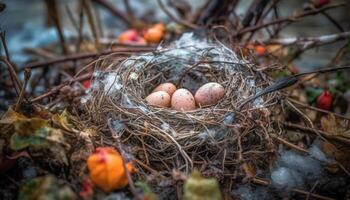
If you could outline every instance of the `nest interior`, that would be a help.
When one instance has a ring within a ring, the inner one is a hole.
[[[140,173],[146,175],[150,172],[158,172],[165,176],[170,175],[174,168],[188,174],[194,167],[199,169],[203,174],[220,177],[245,175],[241,166],[248,163],[252,167],[259,169],[266,169],[271,162],[265,159],[267,153],[273,154],[275,148],[269,133],[272,125],[271,120],[271,109],[278,103],[276,94],[269,94],[248,104],[241,110],[236,109],[243,100],[253,95],[260,90],[271,84],[269,77],[254,64],[237,55],[222,44],[205,41],[194,38],[192,34],[186,34],[181,38],[165,48],[159,48],[154,52],[131,57],[124,60],[116,60],[113,55],[106,57],[99,62],[94,75],[92,88],[84,102],[85,111],[89,122],[99,127],[107,142],[109,136],[117,137],[140,166]],[[148,105],[144,99],[156,86],[165,82],[172,82],[179,88],[186,88],[194,93],[203,84],[209,82],[219,82],[225,89],[225,97],[215,105],[186,112],[176,111],[169,108],[160,108]]]

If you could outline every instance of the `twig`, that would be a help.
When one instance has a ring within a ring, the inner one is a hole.
[[[323,200],[335,200],[335,199],[328,197],[324,196],[309,192],[299,189],[296,189],[294,188],[290,190],[292,191],[299,194],[308,195],[312,197],[317,198]],[[271,185],[270,181],[264,179],[258,178],[253,178],[252,181],[253,183],[265,186],[267,186]]]
[[[257,19],[255,25],[263,23],[264,22],[262,22],[264,18],[268,15],[271,10],[276,11],[276,6],[279,1],[280,0],[273,0],[273,1],[270,6],[266,9],[265,13],[262,13],[261,16],[257,16]],[[252,31],[247,40],[246,41],[247,44],[253,37],[256,31]],[[268,33],[269,33],[269,29],[267,28]]]
[[[90,0],[82,0],[82,4],[85,9],[87,15],[90,28],[95,41],[95,45],[97,49],[100,49],[99,37],[98,33],[95,19],[92,8]]]
[[[343,32],[345,31],[343,27],[331,16],[327,13],[323,11],[323,12],[320,13],[323,15],[331,22],[337,27],[339,31]]]
[[[30,99],[31,102],[36,102],[41,100],[52,95],[56,94],[62,88],[67,85],[69,85],[73,82],[84,80],[85,80],[91,77],[93,75],[90,73],[88,73],[72,79],[61,84],[55,87],[54,87],[47,92],[37,97]]]
[[[332,135],[332,134],[325,131],[320,130],[318,129],[306,127],[301,125],[288,122],[280,122],[285,126],[291,128],[297,129],[312,133],[317,134],[319,134],[328,139],[336,140],[336,141],[344,143],[349,145],[350,144],[350,140],[346,138],[340,137],[335,136],[337,135]]]
[[[292,45],[297,44],[302,45],[302,50],[304,50],[312,47],[331,43],[339,41],[339,40],[348,39],[350,38],[350,31],[346,31],[348,32],[337,33],[337,34],[326,35],[314,37],[296,37],[286,38],[272,39],[268,41],[267,41],[263,43],[275,44],[279,44],[287,46],[288,45]]]
[[[204,2],[202,6],[203,7],[198,8],[194,14],[193,15],[191,22],[197,24],[199,23],[200,18],[205,11],[206,9],[207,11],[208,7],[212,1],[210,0],[206,0],[205,4]]]
[[[53,53],[48,51],[47,51],[41,48],[27,48],[23,49],[24,52],[30,54],[34,54],[34,55],[42,57],[46,59],[52,59],[58,56]]]
[[[333,112],[326,110],[322,109],[312,106],[306,104],[298,101],[294,99],[290,98],[287,99],[292,102],[308,109],[317,111],[328,114],[332,114],[333,115],[350,121],[350,118],[346,116]]]
[[[210,24],[210,22],[215,21],[215,20],[221,18],[219,17],[224,17],[228,20],[230,14],[233,10],[238,2],[237,0],[211,0],[209,4],[205,7],[206,9],[201,12],[199,16],[198,16],[197,24]]]
[[[74,18],[73,14],[69,6],[67,5],[65,5],[65,9],[67,13],[68,17],[68,18],[71,22],[76,31],[78,32],[79,28],[77,23],[75,19]]]
[[[84,15],[82,2],[80,2],[79,7],[79,20],[78,33],[78,37],[76,47],[76,53],[79,53],[80,51],[81,44],[83,40],[83,35],[82,31],[83,33],[84,19]]]
[[[19,109],[19,105],[20,107],[23,98],[25,94],[25,90],[26,88],[31,75],[31,71],[32,70],[28,69],[24,71],[24,83],[22,88],[21,89],[20,94],[16,103],[15,107],[15,111],[18,111]]]
[[[169,17],[170,18],[176,22],[176,23],[186,26],[188,28],[194,29],[198,29],[199,28],[198,26],[187,21],[182,19],[179,19],[176,17],[168,10],[167,9],[163,3],[162,0],[157,0],[158,3],[161,8]]]
[[[127,167],[126,162],[124,156],[125,158],[125,153],[123,149],[121,147],[121,143],[118,137],[113,137],[116,141],[116,147],[120,154],[122,154],[121,158],[122,158],[124,168],[125,172],[126,175],[128,180],[130,189],[133,195],[136,199],[141,200],[143,199],[136,190],[135,186],[130,173]],[[117,135],[112,128],[111,121],[109,118],[107,125],[108,124],[109,131],[113,134],[111,135]]]
[[[300,147],[296,145],[285,140],[284,139],[274,135],[271,135],[271,137],[272,137],[281,143],[287,146],[297,150],[303,153],[304,153],[308,154],[309,152],[303,148]]]
[[[142,167],[146,169],[152,173],[155,174],[160,177],[164,179],[167,178],[161,174],[157,171],[153,169],[141,161],[135,158],[134,157],[134,161]]]
[[[295,188],[291,190],[291,191],[301,194],[308,196],[309,194],[309,196],[323,200],[335,200],[335,199],[327,197],[313,193],[305,191],[300,189],[295,189]]]
[[[129,19],[131,19],[131,22],[134,26],[135,22],[135,18],[136,19],[131,8],[130,3],[129,5],[129,0],[123,0],[124,4],[125,7],[128,15]]]
[[[248,10],[242,21],[242,26],[244,27],[248,27],[255,16],[257,16],[257,17],[261,15],[264,9],[267,5],[269,2],[269,0],[257,0],[253,1],[248,9]]]
[[[55,0],[45,0],[46,5],[48,14],[53,22],[56,28],[56,30],[58,34],[62,49],[63,54],[67,55],[68,54],[68,50],[65,43],[65,40],[61,24],[57,7],[57,1]]]
[[[13,66],[7,59],[8,58],[2,57],[0,57],[0,61],[4,62],[7,66],[10,76],[11,80],[16,92],[17,96],[21,95],[20,94],[20,91],[22,87],[21,84],[21,83],[18,77],[14,67]]]
[[[288,22],[293,22],[298,20],[303,17],[313,15],[319,14],[319,13],[324,11],[330,9],[346,5],[346,3],[340,3],[336,4],[333,4],[317,9],[306,11],[296,15],[284,18],[277,19],[272,21],[260,24],[242,29],[235,34],[235,36],[241,35],[246,33],[249,32],[253,31],[269,26],[276,24],[278,24]]]
[[[11,62],[9,53],[6,41],[6,33],[2,31],[0,31],[0,36],[1,40],[5,53],[6,57],[9,62]]]
[[[318,184],[318,182],[317,180],[307,195],[306,200],[309,200],[311,195],[311,192],[313,192]]]
[[[40,61],[27,64],[24,68],[31,68],[31,69],[43,67],[47,67],[52,64],[56,64],[71,61],[82,59],[88,59],[86,58],[96,57],[109,54],[112,53],[118,53],[128,55],[139,52],[145,52],[154,50],[154,47],[145,47],[143,48],[122,48],[115,50],[110,50],[94,53],[85,53],[75,54],[63,57],[45,61]]]
[[[105,0],[92,0],[96,3],[108,10],[114,15],[121,19],[126,25],[130,26],[132,24],[130,20],[127,16],[128,15],[126,15],[117,9],[109,2]]]

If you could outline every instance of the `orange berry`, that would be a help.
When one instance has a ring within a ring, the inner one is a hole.
[[[164,33],[161,29],[161,28],[152,27],[152,28],[147,29],[144,34],[144,38],[145,38],[147,42],[155,43],[159,43],[162,39],[164,35]]]
[[[152,27],[160,30],[163,32],[165,31],[165,25],[162,23],[158,23],[156,24]]]
[[[261,56],[266,54],[266,48],[264,46],[260,45],[256,45],[254,48],[254,51],[256,55]]]
[[[96,149],[96,152],[90,155],[87,160],[87,165],[89,170],[89,174],[91,179],[93,183],[105,192],[110,192],[115,189],[119,189],[125,187],[128,183],[128,181],[123,163],[123,160],[120,154],[112,148],[108,147],[101,147]],[[127,170],[131,172],[133,171],[133,166],[130,162],[127,165]]]

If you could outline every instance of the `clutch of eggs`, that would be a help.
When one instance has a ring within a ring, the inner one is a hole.
[[[194,97],[189,90],[183,88],[177,89],[175,85],[171,83],[165,83],[161,84],[154,89],[150,95],[145,98],[146,102],[150,105],[158,107],[170,107],[175,110],[180,111],[190,111],[196,109],[196,105],[203,107],[207,106],[214,105],[220,101],[225,95],[225,90],[223,86],[218,83],[214,82],[209,83],[205,84],[198,89]]]

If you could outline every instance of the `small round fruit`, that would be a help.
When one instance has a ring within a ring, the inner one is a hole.
[[[174,110],[181,111],[190,111],[195,109],[196,107],[194,98],[190,91],[189,91],[186,89],[178,89],[173,93],[171,101],[171,106]]]
[[[137,31],[133,29],[132,29],[125,31],[118,36],[118,42],[125,44],[138,44],[143,45],[141,44],[146,44],[146,42],[144,38],[140,37]]]
[[[163,33],[165,30],[165,25],[162,23],[158,23],[153,26],[153,27],[158,29],[162,31]]]
[[[198,89],[195,95],[195,99],[197,104],[200,106],[207,106],[216,104],[221,99],[224,97],[225,93],[224,87],[218,83],[214,82],[210,82],[210,83],[205,84]]]
[[[152,93],[145,98],[146,102],[150,105],[160,107],[170,107],[170,104],[171,100],[170,96],[167,92],[163,91],[159,91]]]
[[[162,39],[164,35],[164,33],[161,29],[153,27],[145,31],[144,36],[144,37],[147,42],[154,43],[159,43]]]
[[[176,90],[177,89],[175,85],[171,83],[164,83],[159,85],[152,91],[155,92],[160,91],[164,91],[168,93],[171,97],[172,95]]]

